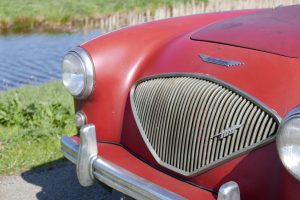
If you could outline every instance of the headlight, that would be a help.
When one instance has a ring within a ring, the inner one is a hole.
[[[281,161],[286,168],[296,179],[300,180],[300,108],[296,108],[296,109],[289,113],[280,126],[277,138],[277,147]]]
[[[94,67],[92,62],[88,54],[82,48],[78,47],[75,48],[75,49],[67,53],[63,60],[62,65],[62,76],[63,84],[74,97],[79,98],[81,99],[86,98],[92,94],[94,87]]]

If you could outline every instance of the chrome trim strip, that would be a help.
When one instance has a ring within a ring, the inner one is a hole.
[[[166,199],[175,200],[184,199],[184,198],[174,193],[162,188],[161,187],[133,174],[130,172],[118,166],[113,163],[99,157],[93,164],[95,170],[94,174],[97,179],[115,189],[136,199]]]
[[[185,198],[161,187],[138,176],[121,167],[120,167],[109,161],[97,156],[92,162],[93,174],[95,178],[113,188],[122,192],[127,195],[137,199],[168,199],[181,200]],[[61,149],[66,158],[75,164],[77,163],[79,154],[79,146],[73,139],[68,136],[63,136],[61,139]]]
[[[75,142],[68,136],[64,135],[64,137],[63,135],[60,141],[61,143],[61,149],[65,157],[69,160],[74,164],[78,163],[77,162],[77,160],[79,149],[79,145]]]
[[[76,165],[77,159],[77,157],[75,157],[70,154],[66,152],[63,152],[64,156],[70,161],[74,164]]]
[[[230,154],[215,162],[210,163],[205,166],[200,168],[196,171],[188,172],[181,170],[161,160],[161,159],[153,148],[146,135],[142,126],[139,118],[137,114],[137,110],[134,101],[134,93],[137,86],[141,83],[149,80],[162,78],[185,77],[195,78],[209,81],[220,85],[238,94],[257,106],[269,115],[275,120],[278,127],[281,122],[281,117],[277,114],[275,110],[272,109],[256,98],[247,93],[240,89],[228,83],[214,77],[206,74],[184,73],[161,73],[163,74],[158,74],[142,78],[135,83],[132,87],[130,93],[130,101],[133,114],[139,130],[144,141],[147,147],[152,155],[159,164],[177,173],[187,177],[192,177],[198,174],[203,173],[211,169],[237,157],[253,150],[259,148],[264,145],[266,145],[274,141],[276,137],[276,134],[255,144],[249,146],[239,151]]]

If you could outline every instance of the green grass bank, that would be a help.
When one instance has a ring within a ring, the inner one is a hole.
[[[52,82],[38,86],[25,86],[21,88],[14,89],[4,92],[0,92],[0,175],[9,175],[21,172],[56,160],[62,158],[62,154],[60,151],[60,145],[59,140],[62,135],[75,133],[74,116],[73,100],[61,83],[57,82]]]
[[[153,12],[160,7],[172,7],[177,3],[188,3],[192,0],[108,0],[62,0],[64,1],[56,0],[45,0],[41,1],[37,0],[0,0],[0,29],[2,33],[8,32],[30,32],[35,30],[39,31],[39,29],[45,29],[45,31],[64,31],[71,30],[69,26],[74,26],[78,27],[82,26],[86,26],[87,21],[98,19],[97,20],[106,18],[117,13],[128,15],[128,13],[138,13],[146,10],[150,12]],[[206,0],[193,0],[193,2],[202,2]]]
[[[273,8],[280,5],[288,5],[299,4],[300,0],[234,0],[143,0],[66,0],[45,0],[41,1],[37,0],[0,0],[0,34],[17,33],[44,32],[64,32],[87,31],[98,28],[104,31],[108,31],[129,25],[133,25],[149,21],[185,15],[232,10],[260,8]]]

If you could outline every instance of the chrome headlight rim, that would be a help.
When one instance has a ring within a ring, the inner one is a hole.
[[[276,145],[278,154],[281,161],[281,162],[285,168],[293,177],[299,181],[300,181],[300,171],[298,167],[296,170],[292,167],[290,163],[287,162],[284,153],[281,149],[282,148],[280,143],[280,139],[281,141],[283,137],[288,137],[283,134],[287,134],[284,130],[285,127],[283,126],[289,126],[289,124],[288,123],[292,121],[290,120],[300,119],[300,107],[296,107],[288,113],[281,123],[279,127],[278,132],[276,138]],[[299,127],[300,129],[300,124]],[[300,139],[300,136],[299,137]]]
[[[94,65],[88,53],[81,47],[77,46],[66,54],[63,59],[64,60],[66,56],[71,54],[72,55],[76,57],[81,61],[83,65],[84,81],[84,86],[81,92],[77,95],[72,94],[69,90],[68,88],[68,90],[74,98],[79,99],[85,99],[92,95],[95,85],[95,76]]]

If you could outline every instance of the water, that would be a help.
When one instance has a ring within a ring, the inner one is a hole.
[[[101,34],[101,31],[93,31],[86,34],[82,33],[62,34],[41,34],[19,35],[0,36],[0,90],[5,90],[9,88],[18,87],[22,85],[43,83],[61,78],[61,62],[64,55],[70,49]]]

